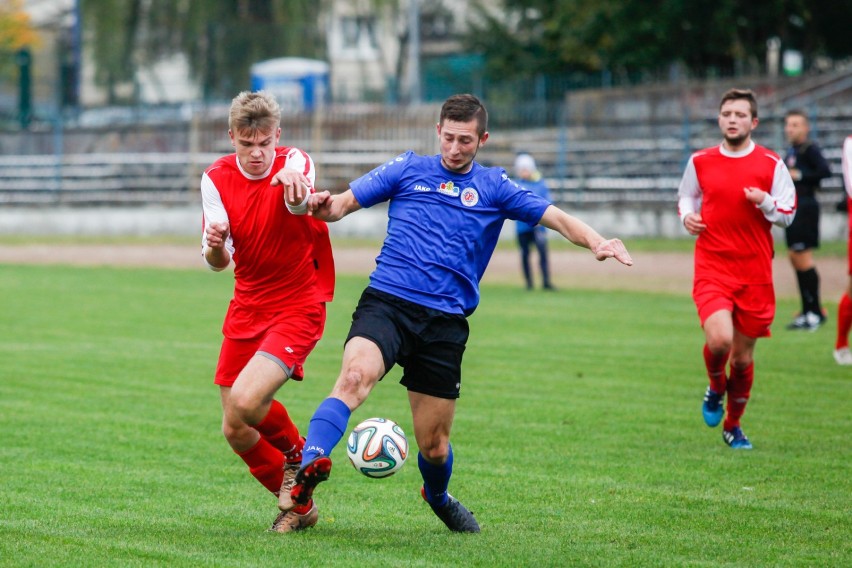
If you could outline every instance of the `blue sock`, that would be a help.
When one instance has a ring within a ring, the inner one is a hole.
[[[431,505],[440,507],[447,503],[448,499],[448,485],[452,473],[453,461],[453,454],[452,447],[450,444],[448,457],[445,463],[441,465],[435,465],[425,460],[422,454],[418,453],[418,465],[423,479],[426,498]]]
[[[305,444],[302,453],[302,464],[306,464],[321,455],[328,456],[343,436],[346,431],[351,412],[347,405],[339,399],[330,397],[324,400],[319,406],[311,418]]]

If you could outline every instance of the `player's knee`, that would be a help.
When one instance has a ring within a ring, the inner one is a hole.
[[[719,356],[724,355],[730,352],[732,347],[732,338],[729,337],[723,334],[712,334],[707,337],[707,347],[714,356]]]
[[[364,370],[358,366],[354,365],[346,368],[341,374],[335,386],[333,395],[342,398],[354,399],[359,402],[364,400],[372,388],[373,382]]]
[[[251,435],[250,428],[244,424],[233,424],[223,419],[222,432],[229,445],[236,448],[245,446],[248,442]]]
[[[753,362],[753,358],[752,354],[748,353],[740,354],[734,353],[731,358],[731,367],[738,371],[742,371],[748,368]]]
[[[233,415],[243,422],[249,424],[255,424],[264,418],[258,415],[259,406],[259,401],[248,393],[244,391],[233,391],[229,401],[229,406],[228,411]]]

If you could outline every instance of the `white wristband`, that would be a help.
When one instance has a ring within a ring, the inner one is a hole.
[[[300,204],[296,206],[291,206],[289,202],[284,201],[289,212],[295,215],[305,215],[307,211],[307,203],[311,193],[307,193],[303,200]]]

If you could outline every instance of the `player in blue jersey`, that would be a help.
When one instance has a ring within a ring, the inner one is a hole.
[[[332,463],[328,455],[345,434],[351,413],[362,404],[375,385],[397,363],[405,369],[400,382],[407,388],[418,449],[418,465],[424,482],[420,494],[451,531],[480,532],[474,515],[447,492],[454,461],[450,433],[460,389],[462,357],[468,337],[468,318],[479,303],[479,283],[496,245],[505,219],[547,226],[575,244],[590,249],[599,261],[612,257],[629,266],[633,261],[620,239],[605,239],[589,226],[513,182],[501,168],[486,168],[473,160],[488,138],[486,109],[473,95],[454,95],[443,104],[437,129],[441,154],[426,157],[407,151],[351,183],[348,190],[335,196],[323,191],[307,198],[308,211],[320,220],[335,221],[359,209],[390,201],[387,234],[376,267],[354,313],[350,331],[345,344],[341,371],[329,397],[320,404],[310,421],[301,467],[291,494],[296,503],[308,503],[317,484],[328,479]],[[298,202],[302,195],[290,195],[289,199]]]

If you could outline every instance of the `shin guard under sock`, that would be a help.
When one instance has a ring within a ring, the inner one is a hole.
[[[852,327],[852,298],[845,292],[841,298],[838,308],[838,313],[837,334],[835,348],[840,349],[845,347],[849,347],[849,334]]]
[[[263,438],[284,454],[286,461],[291,462],[300,462],[303,442],[295,425],[290,418],[284,406],[278,400],[273,400],[268,413],[262,421],[253,427],[260,433]]]
[[[317,409],[311,418],[305,444],[303,448],[302,464],[306,464],[321,455],[328,456],[343,436],[346,431],[351,412],[347,405],[340,399],[331,397],[324,400]]]
[[[418,453],[418,466],[424,481],[424,491],[426,499],[432,506],[442,506],[448,501],[448,486],[452,472],[454,458],[452,448],[450,444],[448,458],[443,464],[437,465],[431,463],[425,460],[421,453]]]
[[[281,452],[262,437],[253,447],[243,452],[235,452],[248,466],[251,474],[265,487],[276,496],[279,492],[283,479],[283,472],[284,458]]]
[[[802,303],[802,313],[810,312],[822,315],[819,294],[819,275],[814,267],[804,271],[797,271],[797,278],[799,286]]]
[[[720,395],[726,392],[727,379],[725,373],[725,368],[730,354],[726,353],[720,355],[716,355],[712,353],[706,343],[703,349],[703,353],[705,364],[707,371],[711,390]]]
[[[744,413],[748,400],[749,400],[754,378],[754,364],[753,362],[744,368],[739,368],[732,366],[727,388],[728,397],[724,425],[724,430],[729,430],[734,427],[740,425],[740,420]]]

